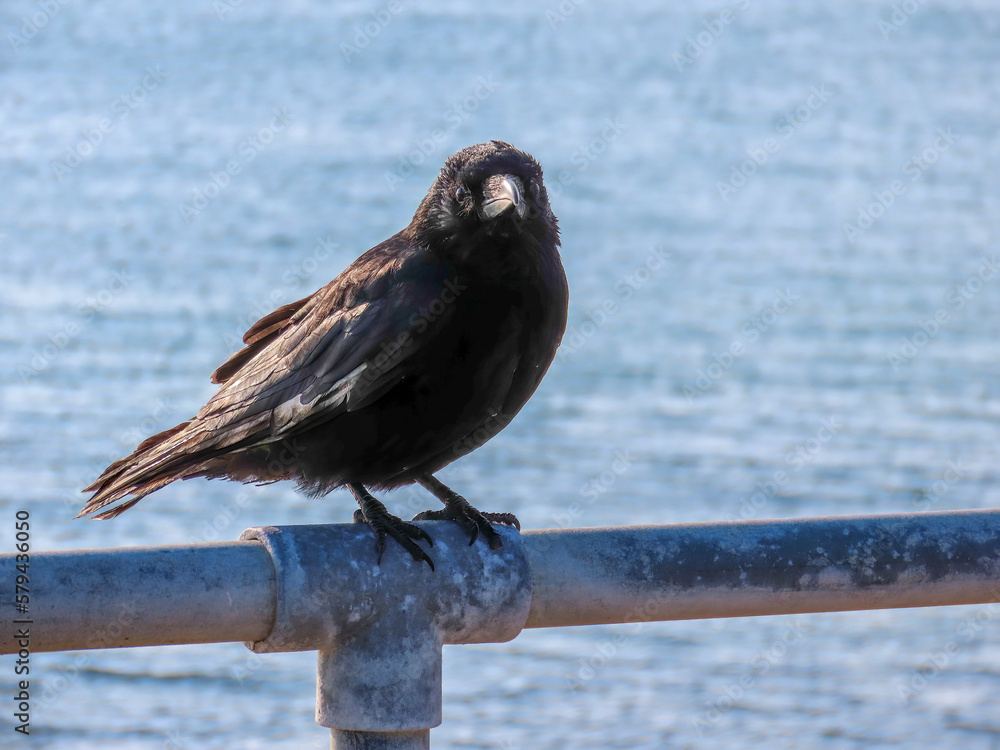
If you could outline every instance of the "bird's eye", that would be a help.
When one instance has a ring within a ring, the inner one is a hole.
[[[458,186],[455,192],[455,198],[457,202],[461,203],[465,201],[468,197],[470,193],[468,189],[463,186]]]

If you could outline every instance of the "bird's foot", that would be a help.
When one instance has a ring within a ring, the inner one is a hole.
[[[445,509],[424,511],[415,516],[412,520],[450,520],[456,522],[470,537],[470,546],[474,543],[481,533],[491,549],[498,549],[502,547],[502,539],[493,527],[492,523],[510,525],[520,530],[519,520],[512,514],[481,512],[473,506],[463,497],[432,477],[427,476],[417,480],[420,484],[437,496],[445,505]]]
[[[491,523],[500,523],[514,526],[519,529],[519,522],[513,514],[507,513],[496,513],[482,512],[466,502],[465,507],[454,509],[428,510],[415,515],[413,520],[417,521],[430,520],[450,520],[455,522],[470,535],[470,547],[481,532],[492,550],[502,548],[502,540],[493,527]]]
[[[416,542],[421,539],[433,546],[433,541],[429,534],[422,529],[389,513],[385,506],[360,485],[350,487],[361,508],[355,511],[353,519],[356,523],[366,523],[371,527],[376,537],[377,562],[381,563],[381,557],[385,550],[387,537],[392,537],[418,562],[426,562],[433,572],[434,566],[432,559]]]

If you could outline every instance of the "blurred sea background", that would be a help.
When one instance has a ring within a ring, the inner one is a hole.
[[[687,3],[508,2],[499,4],[225,0],[101,3],[15,0],[0,6],[0,451],[0,550],[13,550],[15,510],[30,509],[34,550],[168,544],[235,538],[250,525],[348,522],[356,505],[346,491],[309,501],[285,483],[261,488],[199,480],[171,485],[113,522],[74,521],[85,484],[144,437],[190,417],[215,390],[207,378],[258,316],[323,286],[360,253],[405,226],[445,158],[463,146],[498,137],[539,158],[561,226],[572,301],[564,346],[537,394],[505,432],[442,475],[482,508],[516,512],[525,529],[996,507],[1000,502],[1000,256],[1000,145],[1000,7],[991,2]],[[1000,605],[526,631],[510,644],[447,648],[443,724],[431,733],[434,746],[472,748],[1000,748]],[[34,655],[31,736],[15,743],[29,748],[326,748],[329,734],[314,723],[315,655],[308,653],[255,656],[238,643]],[[438,505],[431,496],[407,488],[383,497],[401,515]],[[13,695],[13,659],[0,658],[0,695]],[[3,743],[13,745],[10,706],[0,714]]]

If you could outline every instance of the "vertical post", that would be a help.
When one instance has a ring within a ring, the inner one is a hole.
[[[397,732],[370,732],[335,729],[331,729],[331,750],[430,750],[429,729]]]
[[[361,731],[400,732],[439,726],[442,718],[442,643],[440,630],[428,612],[418,606],[400,608],[332,648],[319,650],[316,721],[323,726]]]

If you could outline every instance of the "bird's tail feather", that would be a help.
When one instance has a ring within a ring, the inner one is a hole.
[[[199,435],[184,432],[191,425],[189,420],[144,440],[132,454],[113,463],[83,492],[94,492],[93,496],[89,499],[77,517],[87,516],[128,496],[126,501],[95,516],[96,520],[113,518],[131,507],[148,494],[176,480],[198,475],[205,470],[205,461],[214,452],[210,450],[183,451],[185,445],[198,441]]]

